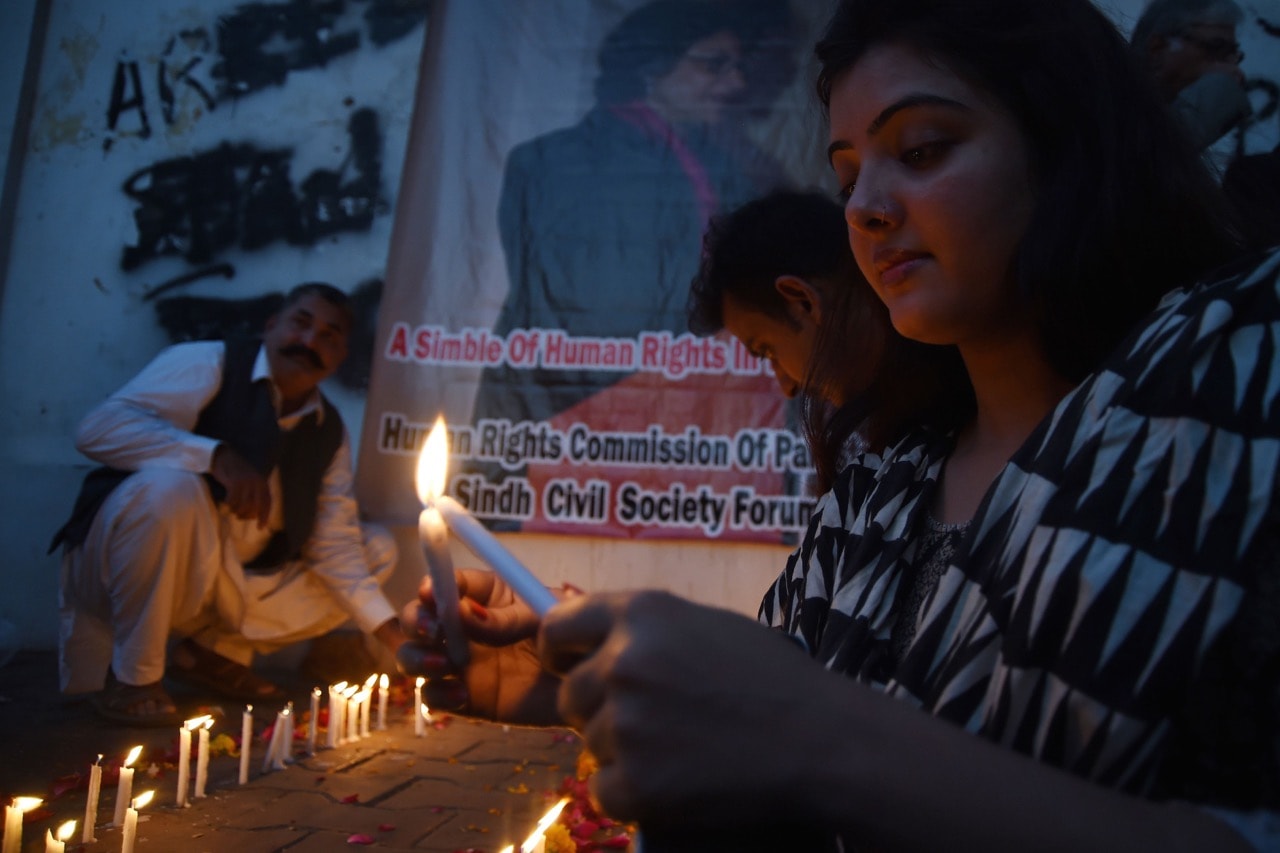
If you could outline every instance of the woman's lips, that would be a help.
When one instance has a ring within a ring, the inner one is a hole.
[[[879,249],[874,256],[874,265],[881,285],[888,287],[900,283],[923,263],[928,256],[924,253],[895,249]]]

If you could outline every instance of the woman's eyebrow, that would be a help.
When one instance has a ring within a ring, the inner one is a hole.
[[[904,110],[922,106],[940,106],[967,111],[971,109],[966,105],[953,99],[929,93],[916,93],[904,96],[881,110],[868,125],[866,132],[867,137],[873,137],[898,113]],[[853,149],[853,145],[847,141],[837,140],[829,145],[827,152],[829,162],[837,151]]]

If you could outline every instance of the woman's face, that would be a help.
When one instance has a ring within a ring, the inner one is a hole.
[[[702,39],[694,43],[667,73],[653,82],[649,95],[649,103],[669,121],[682,124],[715,124],[722,120],[731,103],[741,95],[746,85],[742,70],[742,46],[736,34],[725,31]]]
[[[1013,254],[1031,219],[1034,197],[1026,140],[1011,115],[962,79],[906,48],[887,43],[871,50],[837,81],[830,94],[830,161],[845,195],[851,246],[859,266],[889,310],[894,327],[906,337],[931,344],[973,344],[1023,327],[1024,312],[1015,302],[1009,275]]]

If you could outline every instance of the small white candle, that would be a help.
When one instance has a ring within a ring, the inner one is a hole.
[[[65,853],[65,843],[74,833],[76,822],[75,820],[69,820],[60,825],[57,831],[56,836],[52,830],[47,830],[46,836],[45,853]]]
[[[415,736],[421,737],[425,732],[423,717],[420,706],[422,706],[421,698],[422,690],[425,680],[422,676],[416,677],[414,694],[413,711],[415,718]]]
[[[133,853],[136,836],[139,810],[149,803],[154,795],[154,791],[147,791],[134,800],[126,811],[126,815],[123,830],[121,853]]]
[[[293,763],[293,746],[296,716],[292,701],[289,701],[286,708],[284,721],[285,726],[279,747],[279,751],[277,759],[278,767],[282,770],[286,764]]]
[[[319,707],[321,692],[319,687],[315,687],[311,693],[310,702],[310,723],[308,728],[307,745],[307,755],[315,755],[316,751],[316,746],[317,732],[319,721]]]
[[[239,784],[244,785],[248,782],[249,766],[253,728],[252,705],[247,705],[242,715],[242,724],[239,767]]]
[[[372,674],[366,681],[364,687],[364,697],[361,709],[361,723],[360,725],[362,737],[369,737],[371,733],[370,725],[373,690],[377,681],[377,674]]]
[[[5,807],[5,813],[3,843],[0,849],[4,853],[21,853],[24,813],[38,807],[44,801],[40,798],[32,797],[17,797],[12,800],[11,804]]]
[[[203,725],[209,715],[202,715],[201,717],[190,719],[184,722],[179,731],[179,761],[175,804],[180,808],[188,805],[190,785],[190,767],[191,733],[194,729]]]
[[[99,754],[96,762],[91,765],[85,815],[82,833],[82,843],[89,843],[96,841],[95,828],[100,795],[102,774],[101,761],[103,756]]]
[[[213,723],[212,717],[205,721],[198,731],[197,759],[194,798],[206,798],[206,792],[209,756],[209,730]]]
[[[386,730],[386,716],[389,688],[389,678],[386,674],[382,674],[378,682],[379,692],[379,700],[378,719],[377,726],[378,730]]]
[[[357,738],[358,710],[358,685],[351,685],[343,693],[343,721],[344,725],[343,742],[353,741]]]
[[[327,746],[332,749],[340,743],[340,737],[341,708],[338,700],[348,684],[344,681],[329,686],[329,713],[327,727]]]
[[[560,814],[569,801],[567,797],[562,799],[545,814],[539,821],[534,831],[519,848],[520,853],[543,853],[545,849],[545,832],[558,818]]]
[[[265,773],[274,769],[276,754],[279,747],[280,739],[283,733],[284,724],[283,719],[283,711],[278,712],[272,728],[272,734],[266,750],[260,772]]]
[[[134,772],[131,766],[138,758],[142,750],[142,745],[134,747],[128,754],[120,769],[113,820],[113,826],[122,826],[125,818],[125,813],[132,795],[133,776]]]

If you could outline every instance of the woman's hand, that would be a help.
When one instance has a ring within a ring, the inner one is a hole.
[[[460,671],[449,660],[445,638],[436,611],[434,594],[430,577],[422,579],[417,599],[406,606],[401,617],[402,629],[409,639],[400,649],[396,658],[405,674],[425,676],[428,707],[469,713],[495,720],[529,724],[561,725],[555,710],[555,694],[559,680],[543,671],[533,643],[539,626],[539,617],[512,592],[494,572],[475,569],[455,570],[460,599],[459,608],[462,626],[470,642],[470,663]]]
[[[800,725],[804,707],[823,691],[814,689],[814,678],[825,684],[835,678],[814,663],[786,637],[734,612],[701,606],[659,591],[575,597],[548,612],[540,636],[540,652],[547,669],[566,673],[558,695],[562,717],[579,730],[601,767],[592,779],[595,794],[610,816],[650,823],[739,825],[744,814],[778,814],[811,756],[777,749],[789,729]]]

